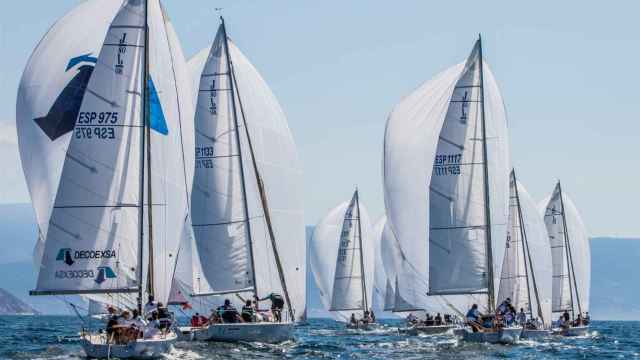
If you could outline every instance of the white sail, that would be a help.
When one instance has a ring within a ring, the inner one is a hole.
[[[121,6],[120,2],[108,0],[89,0],[81,3],[60,19],[48,30],[32,53],[25,67],[18,90],[16,109],[16,125],[22,166],[34,209],[39,231],[39,238],[34,251],[34,260],[38,268],[44,248],[44,243],[66,153],[84,94],[108,28],[116,13]]]
[[[551,255],[544,223],[538,212],[534,202],[521,183],[515,181],[515,173],[512,172],[510,186],[509,224],[504,258],[497,302],[499,303],[509,297],[518,311],[522,308],[534,318],[542,319],[548,325],[551,320],[550,304],[551,300],[551,282],[552,276]]]
[[[398,262],[401,261],[397,241],[393,236],[393,234],[388,224],[386,220],[381,236],[380,245],[381,258],[386,277],[384,311],[393,311],[395,304],[395,287],[397,270],[396,270]]]
[[[387,277],[383,263],[381,245],[382,235],[386,222],[386,216],[383,215],[375,224],[372,231],[372,237],[374,245],[374,279],[372,292],[371,307],[374,311],[379,311],[384,310],[385,304],[385,298],[387,287]]]
[[[144,2],[132,0],[125,2],[110,25],[80,108],[66,156],[47,233],[36,292],[107,292],[132,291],[137,285],[137,271],[139,264],[139,243],[141,227],[145,233],[145,242],[149,243],[149,235],[153,238],[153,291],[159,301],[167,302],[179,241],[184,228],[188,210],[186,199],[190,188],[186,181],[192,167],[183,147],[193,143],[190,127],[181,120],[189,118],[191,103],[180,101],[178,93],[187,86],[184,60],[165,31],[165,17],[157,1],[149,2],[150,54],[150,78],[148,82],[151,136],[151,173],[153,218],[152,235],[147,232],[148,224],[139,223],[142,120],[140,116],[144,46]]]
[[[195,291],[199,294],[240,291],[252,291],[254,286],[249,227],[249,220],[246,215],[241,169],[242,159],[246,163],[251,160],[247,157],[248,151],[241,155],[237,139],[241,136],[236,131],[232,102],[231,79],[228,69],[224,33],[221,27],[217,34],[207,60],[201,73],[196,110],[196,167],[192,197],[193,227],[200,261],[203,266],[203,273]],[[236,108],[240,107],[236,101]]]
[[[284,114],[277,100],[262,77],[230,39],[228,43],[235,79],[235,85],[238,102],[242,101],[242,108],[237,108],[241,129],[241,138],[240,143],[243,153],[245,176],[249,206],[249,212],[257,290],[260,297],[272,292],[283,294],[277,269],[273,250],[265,223],[264,214],[257,187],[256,176],[251,163],[251,156],[244,126],[246,122],[260,174],[263,180],[277,247],[293,309],[297,316],[302,316],[305,302],[305,241],[301,189],[302,171],[295,144]],[[199,79],[212,49],[208,48],[198,53],[190,62],[192,77]]]
[[[589,299],[591,268],[591,256],[588,236],[586,229],[577,209],[568,195],[561,190],[560,183],[558,183],[551,196],[543,200],[540,207],[547,230],[553,267],[552,296],[552,312],[559,312],[568,311],[573,312],[576,317],[579,311],[585,312],[589,310]]]
[[[386,311],[392,311],[395,305],[395,291],[389,279],[386,279],[385,293],[383,310]]]
[[[362,205],[359,201],[357,190],[353,196],[347,208],[343,219],[341,232],[339,237],[338,252],[336,259],[336,269],[334,275],[332,297],[330,311],[368,310],[368,303],[371,299],[371,288],[373,284],[370,280],[367,287],[367,280],[363,275],[371,272],[371,267],[365,266],[364,258],[366,253],[372,253],[374,249],[372,248],[373,242],[367,237],[367,231],[369,224],[363,224]]]
[[[477,44],[465,64],[460,64],[446,70],[404,99],[389,116],[385,137],[384,178],[385,188],[385,203],[390,225],[399,242],[407,267],[428,278],[429,293],[433,294],[484,293],[488,291],[488,275],[486,251],[482,141],[480,110],[479,48]],[[489,194],[491,210],[491,235],[493,239],[504,239],[506,231],[509,163],[508,159],[506,121],[503,104],[494,77],[485,61],[483,68],[484,78],[484,96],[489,178]],[[495,287],[498,283],[505,241],[492,243]],[[420,306],[428,307],[429,299],[423,295]],[[409,284],[403,286],[399,277],[401,290],[410,288]]]

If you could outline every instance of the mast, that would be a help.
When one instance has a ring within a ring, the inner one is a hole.
[[[143,291],[143,265],[144,257],[143,253],[144,245],[144,209],[145,187],[145,152],[148,146],[146,143],[148,139],[146,133],[147,126],[148,102],[147,96],[148,68],[148,0],[144,1],[144,50],[143,71],[141,91],[142,91],[141,98],[143,102],[141,109],[141,114],[142,130],[140,133],[140,141],[141,145],[140,154],[140,168],[139,191],[139,212],[138,216],[139,226],[138,261],[137,273],[138,289],[138,312],[142,315]]]
[[[235,135],[239,160],[241,181],[241,187],[243,199],[243,210],[246,221],[249,247],[249,256],[251,260],[252,276],[252,283],[254,296],[258,298],[255,270],[255,262],[253,252],[253,245],[250,220],[249,215],[244,169],[242,151],[240,139],[240,131],[235,100],[234,82],[232,70],[231,59],[229,52],[228,41],[225,23],[222,15],[220,18],[222,27],[226,60],[227,64],[227,74],[229,77],[229,82],[232,106],[232,112],[235,130]]]
[[[488,157],[485,114],[484,93],[483,61],[481,37],[480,34],[478,38],[479,54],[479,71],[480,79],[481,99],[480,103],[481,107],[481,118],[483,157],[484,183],[485,221],[486,225],[485,229],[486,237],[486,262],[488,274],[488,309],[491,314],[494,311],[495,301],[494,276],[491,235],[491,219],[490,206],[489,183]]]
[[[153,223],[152,219],[153,209],[152,184],[151,167],[151,132],[149,98],[149,92],[145,89],[145,98],[144,106],[146,114],[145,119],[147,126],[144,127],[147,139],[146,145],[147,159],[146,170],[147,168],[147,206],[148,228],[148,272],[147,291],[149,295],[154,295],[154,257],[153,234]],[[145,31],[145,69],[144,73],[145,81],[145,88],[148,89],[149,79],[149,50],[148,46],[149,42],[149,35],[148,31]],[[148,0],[145,0],[145,28],[148,28]]]
[[[358,216],[356,220],[358,225],[358,233],[359,251],[360,255],[359,257],[361,269],[361,282],[363,297],[363,301],[364,311],[368,311],[368,302],[366,288],[365,273],[363,255],[362,233],[361,228],[361,216],[359,202],[359,193],[356,187],[355,195],[356,205],[358,213]]]
[[[226,35],[226,29],[224,25],[224,19],[221,17],[223,27],[227,61],[231,79],[233,84],[231,88],[231,92],[237,91],[239,105],[248,145],[248,149],[250,153],[252,165],[256,179],[257,187],[260,195],[260,199],[263,211],[271,245],[276,265],[281,286],[284,293],[285,300],[291,321],[295,321],[295,315],[292,306],[284,275],[283,267],[280,259],[270,215],[269,207],[263,180],[262,179],[257,164],[254,150],[248,128],[242,102],[236,80],[228,49],[228,39]],[[238,119],[235,115],[235,102],[234,105],[234,118]],[[252,261],[253,263],[253,254]]]
[[[537,306],[538,314],[544,323],[544,319],[537,289],[537,286],[531,258],[523,215],[519,195],[515,171],[513,168],[511,173],[514,184],[515,194],[522,241],[523,243],[523,254],[525,261],[525,274],[527,282],[527,292],[529,304],[529,308],[530,316],[533,317],[533,311],[531,299],[531,288],[529,282],[528,270],[530,271],[533,287],[535,297]]]
[[[558,181],[558,187],[560,198],[561,211],[563,223],[563,227],[567,261],[568,272],[571,298],[572,316],[575,320],[575,313],[573,301],[573,292],[575,291],[576,298],[578,307],[578,313],[581,314],[582,313],[580,300],[579,295],[577,288],[577,284],[575,275],[575,271],[573,263],[569,237],[568,229],[566,221],[566,216],[561,186],[560,181]],[[571,281],[573,277],[573,285]]]

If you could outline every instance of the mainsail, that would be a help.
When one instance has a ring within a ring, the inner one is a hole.
[[[550,305],[551,295],[551,254],[548,244],[544,223],[537,210],[535,204],[523,186],[516,180],[515,171],[511,171],[510,180],[509,224],[506,242],[506,246],[497,299],[499,303],[509,297],[516,310],[523,309],[532,318],[540,319],[548,325],[551,319]]]
[[[431,295],[463,294],[488,294],[496,292],[504,246],[504,241],[490,243],[489,239],[504,239],[506,232],[509,166],[505,110],[495,80],[487,64],[482,61],[479,40],[466,62],[449,68],[422,86],[396,106],[388,119],[385,136],[384,169],[385,201],[389,224],[402,250],[404,267],[417,273]],[[414,304],[426,309],[430,302],[426,291],[415,291],[412,283],[403,284],[403,277],[398,277],[403,299],[416,294],[423,294]]]
[[[182,119],[188,119],[192,110],[190,102],[183,102],[178,94],[183,90],[188,91],[184,63],[177,41],[158,1],[150,1],[147,9],[143,1],[131,0],[125,2],[111,22],[81,103],[65,157],[45,240],[37,286],[34,294],[82,293],[93,294],[131,292],[143,286],[159,300],[166,303],[175,266],[175,261],[188,212],[187,195],[191,188],[186,180],[194,170],[189,156],[184,150],[193,143],[192,128]],[[140,115],[146,102],[147,121]],[[148,41],[145,40],[145,24],[149,27]],[[147,58],[147,46],[153,48]],[[148,102],[141,101],[144,93]]]
[[[587,312],[589,308],[589,299],[591,264],[591,256],[588,236],[583,222],[575,206],[569,197],[562,190],[560,182],[558,182],[551,196],[541,202],[541,208],[543,212],[550,246],[553,267],[552,294],[552,312],[558,312],[569,311],[575,319],[579,313]]]
[[[294,142],[284,114],[277,100],[262,77],[231,40],[227,38],[227,47],[219,47],[225,40],[223,23],[212,47],[202,50],[190,62],[197,104],[198,145],[196,150],[198,173],[194,182],[192,213],[196,238],[195,256],[201,264],[195,276],[200,278],[200,285],[194,283],[194,291],[201,294],[253,290],[261,297],[275,291],[286,296],[282,285],[286,284],[293,311],[299,311],[295,316],[302,316],[305,302],[305,245],[301,190],[301,167]],[[223,252],[232,257],[219,264],[213,264],[217,243],[206,243],[205,238],[214,233],[220,236]],[[213,267],[226,267],[225,273],[214,274]],[[198,226],[205,224],[215,224],[232,220],[235,224]],[[236,117],[229,124],[235,103]],[[213,147],[211,141],[219,137],[220,143]],[[266,218],[270,214],[271,236]],[[225,86],[234,86],[232,96]],[[204,209],[215,209],[215,213],[205,213]],[[241,185],[245,186],[246,196],[242,195]],[[238,174],[245,180],[238,184]],[[222,275],[231,281],[221,282]],[[226,191],[222,195],[210,191]],[[238,145],[241,152],[232,152]],[[225,128],[231,132],[225,134]]]

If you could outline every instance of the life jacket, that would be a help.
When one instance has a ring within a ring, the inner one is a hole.
[[[272,294],[270,299],[272,303],[272,307],[275,308],[282,309],[284,306],[284,300],[282,296],[278,294]]]

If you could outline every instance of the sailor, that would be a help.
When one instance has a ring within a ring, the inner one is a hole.
[[[376,322],[376,318],[374,313],[372,309],[370,309],[370,318],[372,323],[375,323]]]
[[[363,314],[363,317],[362,322],[365,323],[365,324],[370,322],[370,314],[368,310],[365,310]]]
[[[146,325],[143,319],[141,318],[137,309],[134,309],[132,313],[132,317],[131,322],[132,326],[136,329],[137,335],[136,337],[141,337],[142,335],[143,330]]]
[[[107,309],[108,314],[108,318],[106,327],[106,331],[108,338],[111,338],[114,331],[114,326],[118,324],[118,319],[119,317],[117,313],[115,308],[111,306],[108,306]]]
[[[498,307],[497,309],[497,313],[501,315],[505,315],[509,310],[509,306],[511,302],[511,300],[510,298],[506,298]]]
[[[526,315],[523,308],[521,308],[519,313],[517,314],[516,319],[517,323],[522,326],[523,326],[526,324],[527,320]]]
[[[224,303],[225,304],[218,308],[218,311],[224,323],[235,323],[241,321],[240,315],[235,307],[231,303],[230,299],[225,299]]]
[[[241,313],[242,320],[245,322],[255,322],[255,309],[252,304],[252,300],[246,300],[245,304],[242,308]]]
[[[350,319],[350,323],[353,325],[357,325],[357,320],[354,313],[352,313]]]
[[[159,334],[160,332],[160,323],[158,319],[158,313],[153,311],[150,322],[149,320],[144,330],[144,338],[147,339],[152,338]]]
[[[406,317],[406,321],[411,324],[415,323],[417,321],[417,317],[412,313],[408,313],[410,314]]]
[[[283,297],[279,294],[273,293],[271,293],[265,297],[261,299],[256,299],[259,301],[270,300],[271,302],[271,311],[277,322],[281,322],[282,318],[281,319],[281,314],[284,307],[284,301]]]
[[[472,327],[473,332],[477,332],[482,326],[480,323],[480,319],[481,315],[478,309],[478,305],[474,303],[467,313],[466,316],[467,323]]]
[[[191,321],[191,327],[197,328],[202,326],[203,325],[201,322],[201,317],[199,313],[197,312],[192,316]]]
[[[145,304],[144,309],[144,317],[148,319],[152,319],[152,313],[156,312],[158,307],[157,304],[154,300],[154,296],[149,294],[148,298],[148,302]]]
[[[440,313],[437,313],[434,320],[435,320],[435,325],[442,325],[442,318]]]
[[[589,325],[590,321],[590,317],[589,312],[587,312],[585,313],[584,322],[583,320],[584,325]]]
[[[583,322],[582,314],[578,314],[578,315],[575,321],[574,322],[573,326],[580,326],[584,323]]]
[[[172,323],[172,320],[171,315],[166,307],[164,307],[162,303],[158,303],[157,308],[157,312],[158,318],[160,325],[160,329],[162,330],[166,330],[170,328]]]

